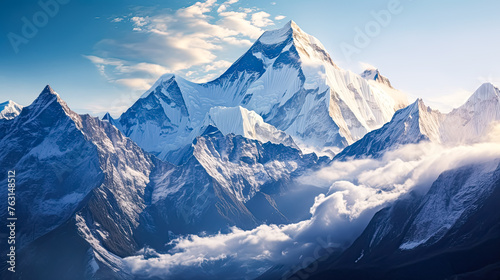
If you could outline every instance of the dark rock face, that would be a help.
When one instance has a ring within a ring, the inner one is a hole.
[[[294,177],[326,160],[313,154],[304,155],[297,149],[280,144],[264,143],[231,134],[224,136],[215,128],[209,129],[184,150],[185,165],[177,166],[164,162],[145,152],[116,128],[109,117],[104,121],[85,115],[79,115],[70,110],[55,92],[47,87],[33,103],[13,120],[0,120],[1,142],[6,148],[0,152],[0,161],[5,164],[1,176],[6,176],[8,168],[16,171],[18,207],[16,214],[20,222],[17,229],[19,254],[26,257],[18,264],[24,270],[23,279],[48,279],[75,273],[83,278],[129,278],[128,272],[121,266],[120,257],[131,256],[146,245],[160,251],[166,250],[165,244],[178,234],[225,231],[231,226],[249,229],[266,222],[285,223],[290,221],[280,210],[273,197],[284,193]],[[245,173],[226,168],[226,173],[221,172],[225,165],[235,168],[246,165]],[[68,269],[59,270],[53,263],[63,263]],[[51,259],[50,263],[37,259]],[[1,201],[7,200],[4,192]]]

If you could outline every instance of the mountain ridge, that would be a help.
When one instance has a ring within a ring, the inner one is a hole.
[[[377,157],[386,151],[407,144],[415,144],[425,141],[446,145],[467,144],[482,141],[491,125],[500,120],[500,90],[491,83],[484,83],[476,90],[464,104],[447,114],[443,114],[425,105],[422,99],[418,99],[407,107],[396,112],[393,118],[381,128],[370,132],[357,142],[347,147],[340,153],[335,158],[343,161],[349,158],[358,158],[370,156]]]

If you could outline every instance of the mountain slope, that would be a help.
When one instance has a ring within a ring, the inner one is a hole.
[[[16,208],[16,215],[21,222],[17,228],[17,248],[25,258],[21,260],[19,265],[27,278],[35,278],[39,270],[34,270],[40,262],[34,260],[29,256],[34,255],[46,260],[50,255],[52,263],[64,262],[70,267],[79,267],[82,271],[67,272],[78,275],[94,274],[95,270],[89,272],[87,267],[104,268],[112,266],[114,255],[128,255],[139,249],[132,236],[134,228],[138,226],[139,214],[144,207],[144,190],[149,180],[149,174],[153,166],[152,159],[130,140],[122,135],[114,126],[87,115],[78,115],[71,110],[48,85],[33,103],[24,109],[19,116],[11,120],[0,122],[0,143],[6,147],[0,154],[3,169],[16,170],[17,197],[20,202]],[[56,236],[62,240],[80,240],[47,250],[47,246]],[[58,278],[57,267],[50,265],[54,270],[42,267],[44,275],[50,275],[54,278]],[[80,244],[78,248],[85,251],[85,255],[73,255],[71,248],[77,250],[76,244]],[[2,201],[8,201],[5,197],[6,193],[1,193]],[[87,260],[82,263],[82,258]]]
[[[393,89],[389,94],[383,86],[374,84],[355,74],[338,68],[318,40],[302,31],[292,20],[281,29],[265,32],[244,55],[239,58],[228,70],[215,80],[204,84],[195,84],[175,75],[168,74],[163,76],[133,105],[117,121],[117,127],[146,150],[164,159],[171,160],[171,156],[176,150],[189,144],[197,135],[193,131],[199,131],[210,109],[217,106],[232,107],[240,106],[260,115],[265,122],[290,135],[300,147],[312,147],[320,150],[329,148],[338,149],[354,142],[371,130],[379,127],[390,119],[395,111],[405,106],[406,102],[401,93]]]
[[[231,226],[247,229],[251,229],[262,223],[284,224],[295,220],[294,216],[282,211],[280,206],[274,199],[285,195],[293,185],[293,179],[307,170],[324,164],[325,158],[319,158],[314,154],[303,155],[299,150],[281,144],[265,143],[232,134],[223,135],[216,127],[209,126],[202,136],[196,138],[189,152],[190,156],[184,164],[155,171],[152,175],[151,187],[147,191],[148,206],[142,216],[144,226],[139,234],[148,244],[157,246],[161,249],[165,243],[169,241],[169,236],[160,233],[169,231],[176,234],[226,231]],[[313,196],[308,200],[303,195],[300,199],[310,204],[313,200]]]

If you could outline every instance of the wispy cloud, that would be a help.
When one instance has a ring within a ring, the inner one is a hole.
[[[269,18],[271,15],[263,11],[259,12],[257,12],[253,14],[252,15],[252,24],[258,27],[265,27],[270,25],[274,25],[274,22],[270,19]]]
[[[111,82],[123,85],[133,89],[143,89],[152,84],[154,79],[167,72],[173,72],[186,76],[195,81],[207,81],[218,76],[231,64],[228,60],[227,52],[235,52],[234,60],[264,32],[263,28],[274,25],[270,14],[257,8],[247,8],[237,7],[239,0],[230,0],[219,4],[214,0],[206,0],[175,11],[167,10],[158,10],[141,7],[136,9],[129,15],[111,18],[112,23],[120,24],[122,28],[129,29],[129,35],[118,38],[104,38],[95,45],[95,53],[84,56],[98,67],[99,72]],[[280,19],[285,16],[275,17]]]

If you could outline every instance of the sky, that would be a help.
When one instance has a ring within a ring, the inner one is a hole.
[[[75,112],[101,116],[108,111],[116,118],[137,100],[163,73],[175,73],[195,82],[208,81],[217,77],[244,53],[265,30],[280,28],[290,20],[294,20],[302,29],[320,40],[337,65],[344,69],[359,73],[368,65],[378,68],[383,75],[389,78],[394,87],[406,93],[411,101],[420,96],[430,106],[445,112],[462,104],[482,83],[487,82],[500,86],[500,35],[500,1],[471,1],[385,0],[375,1],[289,0],[255,1],[243,0],[171,1],[149,0],[143,1],[121,0],[3,0],[0,4],[0,101],[12,100],[22,105],[29,105],[47,84],[51,85]]]

